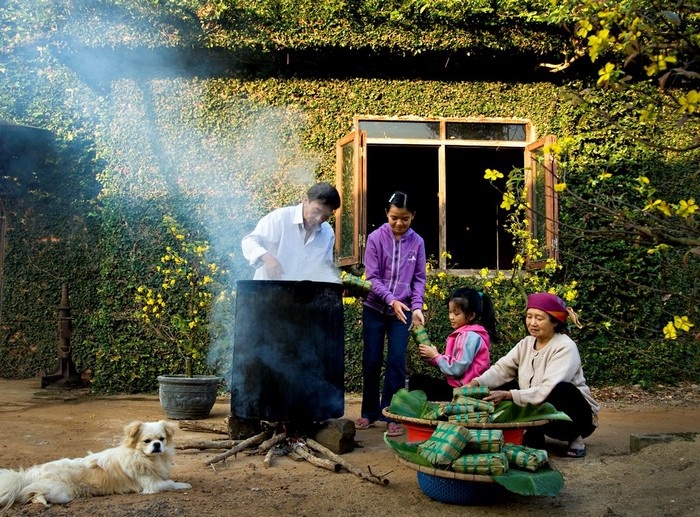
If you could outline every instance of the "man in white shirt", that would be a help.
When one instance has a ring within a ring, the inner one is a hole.
[[[301,204],[277,209],[260,219],[254,230],[242,239],[242,250],[245,257],[255,269],[254,280],[307,280],[339,283],[340,279],[334,267],[333,252],[335,238],[334,231],[326,220],[340,207],[340,197],[336,188],[324,181],[311,187]]]

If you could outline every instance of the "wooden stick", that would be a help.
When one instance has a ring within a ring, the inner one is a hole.
[[[259,444],[264,441],[268,432],[264,431],[256,435],[242,441],[228,451],[206,461],[203,465],[207,466],[222,461],[231,456],[249,447]]]
[[[269,439],[265,441],[258,446],[258,454],[273,449],[275,445],[276,445],[283,441],[287,438],[286,432],[282,432],[274,435]]]
[[[270,447],[263,461],[263,466],[268,469],[271,464],[271,461],[275,451],[274,447]]]
[[[326,456],[347,470],[361,478],[371,482],[385,486],[389,484],[389,480],[382,476],[375,475],[369,469],[369,474],[362,471],[319,443],[312,439],[307,439],[306,442],[307,446]]]
[[[317,457],[313,455],[305,445],[298,445],[294,450],[297,454],[310,463],[314,465],[334,472],[338,472],[341,468],[341,465],[333,462],[329,460],[325,460]]]
[[[180,429],[196,432],[208,432],[229,435],[229,430],[227,424],[212,423],[194,420],[181,420],[178,425]]]
[[[175,448],[180,450],[193,449],[205,450],[208,449],[227,449],[237,445],[242,441],[240,440],[211,440],[207,441],[199,441],[178,443]]]

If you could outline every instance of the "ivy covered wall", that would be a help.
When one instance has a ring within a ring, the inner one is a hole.
[[[166,212],[212,244],[216,260],[229,271],[230,285],[253,274],[240,255],[240,239],[269,209],[298,201],[308,185],[319,179],[334,181],[335,141],[350,130],[353,115],[476,116],[530,118],[540,135],[551,133],[563,137],[585,126],[591,146],[579,152],[593,162],[604,155],[618,171],[643,166],[648,175],[658,176],[685,165],[650,159],[627,135],[596,127],[566,93],[581,86],[575,69],[565,79],[529,65],[557,56],[557,47],[564,44],[559,31],[535,17],[499,16],[485,8],[475,18],[420,21],[420,14],[390,2],[372,12],[368,2],[322,2],[344,13],[336,24],[331,11],[315,8],[308,24],[299,26],[300,12],[291,12],[286,2],[249,2],[234,8],[226,2],[65,1],[36,3],[32,16],[15,1],[5,10],[0,81],[0,120],[47,129],[53,135],[52,156],[43,156],[31,173],[40,186],[19,182],[20,190],[2,189],[9,223],[0,349],[8,377],[28,377],[54,368],[57,337],[55,316],[62,281],[70,284],[74,319],[73,356],[80,370],[91,369],[94,389],[100,392],[155,390],[157,375],[181,368],[172,351],[154,341],[133,318],[135,288],[151,275],[164,248],[158,225]],[[657,274],[660,290],[697,289],[697,269],[680,278],[666,273],[660,259],[614,241],[592,247],[578,238],[577,227],[603,223],[573,201],[562,202],[563,279],[580,279],[578,307],[590,323],[576,335],[592,383],[670,382],[698,376],[700,358],[692,340],[666,343],[657,334],[671,308],[653,300],[643,305],[646,289],[630,290],[630,281]],[[346,306],[347,389],[360,389],[358,305]],[[445,315],[437,307],[430,331],[437,343],[443,341]],[[583,158],[577,184],[582,195],[595,196]],[[220,365],[230,353],[230,336],[211,346]],[[518,326],[520,306],[501,318],[503,326]],[[673,135],[672,128],[656,128],[657,134]],[[3,169],[4,183],[16,176]],[[677,180],[676,188],[694,188]],[[296,20],[287,27],[279,20]]]

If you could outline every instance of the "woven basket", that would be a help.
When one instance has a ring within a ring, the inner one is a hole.
[[[463,474],[452,471],[445,471],[419,465],[410,462],[397,455],[398,461],[404,465],[417,471],[417,481],[424,494],[434,500],[448,504],[465,505],[485,505],[497,503],[505,492],[502,486],[494,482],[491,476]]]

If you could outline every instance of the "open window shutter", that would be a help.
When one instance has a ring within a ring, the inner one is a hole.
[[[336,185],[341,197],[341,206],[335,222],[336,252],[339,266],[355,265],[361,263],[365,244],[366,212],[366,188],[365,184],[366,158],[365,146],[366,138],[366,131],[357,131],[349,134],[337,141],[336,148]]]
[[[528,145],[525,151],[526,174],[525,178],[529,207],[527,217],[532,238],[537,240],[542,252],[542,258],[537,260],[528,262],[528,268],[539,268],[543,267],[547,258],[558,260],[558,201],[557,194],[554,188],[557,182],[557,165],[555,156],[549,151],[549,147],[556,142],[556,136],[548,135]]]

